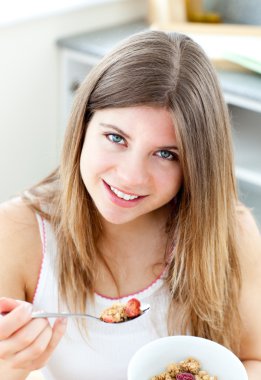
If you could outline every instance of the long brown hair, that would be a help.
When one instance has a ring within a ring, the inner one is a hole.
[[[165,107],[172,112],[180,151],[180,160],[184,175],[184,181],[176,206],[176,212],[169,224],[169,246],[171,258],[167,280],[172,297],[169,318],[170,333],[174,333],[176,328],[181,332],[209,338],[236,350],[240,323],[238,304],[241,276],[237,257],[236,220],[237,195],[234,175],[229,116],[214,69],[203,51],[195,42],[185,35],[150,31],[132,36],[120,44],[91,71],[79,89],[72,109],[59,168],[40,184],[27,192],[26,199],[33,208],[50,220],[57,238],[59,256],[59,286],[61,296],[72,309],[85,309],[86,298],[92,296],[94,291],[95,271],[98,254],[95,242],[101,232],[98,212],[83,183],[80,173],[80,157],[88,122],[95,111],[106,108],[145,105]],[[178,325],[174,326],[173,309],[179,317]]]

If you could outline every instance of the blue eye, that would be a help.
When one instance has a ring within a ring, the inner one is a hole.
[[[164,159],[167,160],[174,161],[172,160],[177,160],[177,155],[172,152],[171,152],[167,150],[161,150],[156,153],[159,157]]]
[[[124,140],[120,135],[116,134],[107,134],[106,137],[112,142],[118,144],[124,144],[125,142]]]

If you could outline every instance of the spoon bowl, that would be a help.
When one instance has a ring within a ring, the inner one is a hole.
[[[116,325],[120,323],[124,323],[129,322],[142,316],[148,311],[150,310],[150,305],[148,304],[142,304],[140,308],[142,312],[141,314],[135,317],[127,319],[127,320],[119,322],[114,323],[106,322],[100,319],[99,317],[95,316],[85,313],[79,313],[59,312],[52,312],[36,311],[32,313],[32,318],[90,318],[95,319],[103,323]]]

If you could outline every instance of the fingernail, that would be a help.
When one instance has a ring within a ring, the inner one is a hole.
[[[67,318],[60,318],[59,321],[61,324],[66,325],[67,323]]]

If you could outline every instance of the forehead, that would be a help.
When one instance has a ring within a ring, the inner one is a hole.
[[[167,137],[170,139],[175,139],[175,127],[171,111],[163,107],[141,106],[134,106],[136,107],[112,108],[100,110],[95,112],[91,121],[90,124],[95,124],[95,126],[115,126],[131,136],[135,134],[158,137]]]

